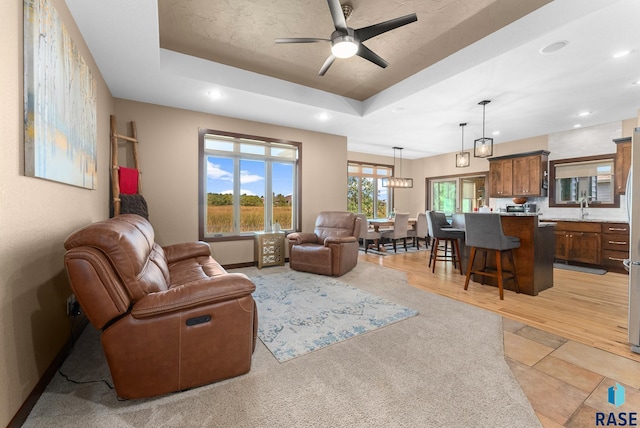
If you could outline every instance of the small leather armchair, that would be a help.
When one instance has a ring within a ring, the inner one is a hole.
[[[255,289],[253,282],[244,274],[227,272],[211,257],[209,245],[203,242],[192,242],[162,247],[154,242],[154,231],[148,220],[136,214],[123,214],[107,220],[91,224],[71,234],[66,240],[64,261],[71,283],[71,287],[88,319],[101,333],[102,344],[118,397],[126,398],[145,398],[182,390],[241,375],[249,371],[257,334],[257,309],[251,294]]]
[[[295,270],[303,271],[325,275],[340,276],[354,268],[357,264],[359,248],[358,238],[360,234],[361,221],[354,213],[333,211],[326,211],[319,214],[316,220],[314,232],[296,232],[288,235],[289,255],[290,267]]]

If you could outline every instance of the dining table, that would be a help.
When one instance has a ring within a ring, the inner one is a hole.
[[[393,228],[395,224],[395,218],[375,218],[373,219],[368,219],[368,224],[373,227],[375,232],[379,232],[380,228]],[[416,218],[409,218],[408,222],[409,228],[415,228]]]

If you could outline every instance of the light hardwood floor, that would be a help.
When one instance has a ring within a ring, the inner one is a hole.
[[[554,269],[554,286],[534,296],[525,295],[505,290],[504,300],[499,300],[498,290],[494,287],[471,282],[467,291],[463,290],[464,278],[458,271],[453,269],[451,263],[439,263],[434,274],[427,267],[428,250],[400,255],[383,256],[361,253],[360,260],[399,270],[406,272],[410,284],[414,286],[498,313],[505,317],[522,323],[635,361],[640,362],[640,355],[630,352],[627,335],[628,276],[624,274],[612,273],[597,275],[564,270]]]

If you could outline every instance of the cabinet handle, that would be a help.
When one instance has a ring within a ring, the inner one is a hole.
[[[615,228],[609,227],[608,230],[611,231],[623,231],[625,232],[629,230],[626,228]]]
[[[628,243],[625,241],[613,241],[609,240],[608,243],[610,244],[621,245],[625,245]]]
[[[625,259],[618,258],[612,257],[608,257],[609,260],[616,261],[624,261]]]

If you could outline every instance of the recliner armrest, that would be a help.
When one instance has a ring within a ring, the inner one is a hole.
[[[331,244],[341,244],[355,242],[357,241],[357,238],[352,236],[345,236],[341,237],[329,237],[325,238],[324,242],[324,246],[327,246]]]
[[[199,280],[174,287],[167,290],[148,294],[134,304],[131,312],[132,316],[139,319],[153,317],[160,314],[164,314],[204,305],[226,301],[249,295],[255,291],[255,285],[245,274],[237,273],[230,273],[211,278]]]
[[[287,239],[292,243],[296,245],[306,243],[318,243],[318,238],[315,233],[305,232],[295,232],[287,235]]]
[[[195,242],[189,242],[171,245],[161,248],[163,248],[168,263],[173,263],[178,261],[201,256],[211,256],[211,248],[206,242],[200,241]]]

